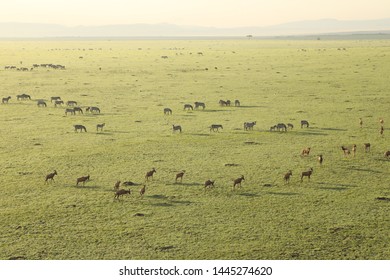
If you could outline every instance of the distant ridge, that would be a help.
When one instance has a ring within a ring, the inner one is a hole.
[[[250,35],[259,37],[268,36],[312,35],[317,34],[348,32],[365,32],[370,33],[374,32],[381,33],[379,32],[390,33],[390,18],[375,20],[359,20],[347,21],[331,19],[327,19],[291,22],[277,25],[258,27],[249,27],[224,28],[191,26],[185,26],[170,24],[141,24],[119,25],[85,26],[81,26],[69,27],[55,24],[33,23],[0,23],[0,38],[34,38],[57,37],[176,37],[207,36],[243,36]]]

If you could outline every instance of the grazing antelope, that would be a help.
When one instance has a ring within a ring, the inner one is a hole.
[[[207,180],[204,185],[205,188],[209,188],[214,187],[214,182],[216,181]]]
[[[178,131],[181,133],[182,131],[182,129],[180,125],[173,125],[173,132]]]
[[[73,106],[77,105],[77,102],[75,101],[67,101],[66,105],[69,106]]]
[[[76,181],[76,185],[77,187],[79,183],[83,183],[83,187],[85,184],[85,182],[90,180],[90,175],[86,176],[84,176],[79,178],[78,177]]]
[[[145,194],[146,190],[146,185],[142,185],[144,186],[140,189],[140,194],[142,198],[144,194]]]
[[[55,101],[61,100],[61,97],[57,96],[53,96],[55,97],[51,97],[51,104],[54,100]]]
[[[363,121],[362,118],[359,118],[359,123],[361,129],[363,125]]]
[[[114,190],[117,190],[115,191],[119,190],[119,189],[121,182],[121,181],[117,181],[114,186]]]
[[[47,181],[49,180],[54,181],[54,176],[57,175],[57,171],[55,169],[54,172],[47,175],[46,176],[45,183],[49,182]]]
[[[301,156],[303,156],[307,155],[307,157],[310,153],[311,148],[309,147],[304,149],[303,149],[301,153]]]
[[[82,125],[74,125],[75,131],[76,133],[79,129],[81,133],[84,129],[84,132],[87,132],[86,127]]]
[[[57,105],[61,105],[61,106],[65,103],[61,100],[57,100],[54,102],[54,106],[57,107]]]
[[[243,175],[240,175],[242,176],[238,178],[233,180],[233,188],[234,190],[236,186],[237,186],[241,187],[241,183],[244,179],[245,180]]]
[[[105,125],[105,123],[101,123],[103,124],[97,124],[96,129],[98,132],[99,128],[102,132]]]
[[[199,109],[197,108],[202,107],[202,109],[205,109],[206,105],[205,107],[205,103],[201,102],[196,102],[194,103],[195,105],[194,109]]]
[[[2,103],[5,104],[3,103],[8,103],[11,98],[11,96],[9,96],[5,98],[2,98]]]
[[[238,107],[240,106],[240,101],[239,100],[235,100],[235,106]]]
[[[322,165],[324,158],[323,160],[323,155],[321,154],[317,156],[317,159],[320,164],[321,165]]]
[[[290,170],[284,175],[284,179],[286,183],[289,183],[290,178],[292,175],[292,171]]]
[[[310,176],[311,176],[313,172],[313,168],[311,168],[307,171],[305,171],[301,173],[301,182],[303,181],[303,177],[308,177],[309,182],[310,180]]]
[[[87,107],[86,110],[86,112],[95,113],[99,113],[100,115],[100,109],[97,107]]]
[[[164,108],[163,112],[164,110],[164,114],[169,115],[169,114],[172,115],[172,110],[169,108]]]
[[[190,104],[185,104],[184,106],[184,110],[193,110],[193,106]]]
[[[178,182],[176,181],[180,178],[181,183],[183,178],[185,171],[184,169],[183,171],[176,174],[175,182]]]
[[[385,157],[389,158],[390,156],[390,150],[389,150],[384,153],[384,157]]]
[[[223,126],[219,124],[213,124],[209,127],[210,129],[210,133],[211,131],[218,132],[219,132],[219,128],[223,129]]]
[[[79,107],[74,107],[73,109],[75,113],[78,112],[82,114],[83,114],[83,110]]]
[[[370,147],[371,147],[370,143],[364,143],[365,148],[365,152],[366,152],[370,151]]]
[[[306,120],[301,120],[301,128],[305,127],[304,126],[308,128],[309,126],[309,122]]]
[[[37,106],[40,107],[47,107],[46,101],[45,103],[43,100],[38,100],[37,102]]]
[[[117,191],[116,192],[114,197],[114,201],[115,199],[119,200],[121,196],[126,195],[124,194],[129,194],[129,195],[131,194],[131,190],[130,189],[128,190],[121,189]]]
[[[355,156],[357,147],[356,144],[353,144],[352,149],[353,156]]]
[[[145,176],[146,181],[148,181],[150,177],[153,179],[153,174],[157,172],[156,171],[154,167],[152,170],[147,172]]]
[[[244,122],[244,130],[253,130],[253,128],[256,124],[256,121],[252,122]]]
[[[75,112],[73,108],[66,108],[65,110],[65,114],[66,116],[69,112],[71,115],[75,115]]]
[[[346,147],[345,146],[341,146],[341,148],[343,151],[345,156],[349,155],[350,154],[350,150]]]

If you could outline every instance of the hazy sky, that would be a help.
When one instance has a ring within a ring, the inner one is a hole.
[[[20,22],[53,23],[71,26],[86,25],[125,24],[142,23],[168,23],[184,25],[213,26],[218,27],[251,26],[264,26],[293,21],[329,18],[342,20],[365,19],[376,19],[390,17],[390,0],[0,0],[0,22]]]

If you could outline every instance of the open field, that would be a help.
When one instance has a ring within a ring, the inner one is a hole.
[[[8,103],[0,105],[0,173],[0,259],[328,259],[390,259],[390,159],[384,157],[384,152],[390,149],[390,62],[389,40],[337,41],[177,40],[135,41],[26,41],[0,42],[1,98],[12,96]],[[65,106],[54,106],[49,99],[58,95],[65,101],[74,99],[85,114],[65,115]],[[114,202],[113,186],[117,180],[135,182],[132,194]],[[65,70],[39,67],[29,71],[17,71],[3,66],[30,67],[44,63],[65,65]],[[146,193],[141,199],[139,191],[145,182],[145,173],[153,168],[157,169],[153,179],[146,182]],[[292,123],[294,128],[285,132],[270,131],[270,127],[278,123]],[[183,105],[205,102],[206,110],[183,111]],[[240,100],[241,106],[220,107],[219,99]],[[340,146],[350,147],[357,145],[356,155],[344,156]],[[314,170],[310,180],[300,181],[300,173],[310,168]],[[54,170],[58,172],[54,182],[45,183],[45,176]],[[242,187],[233,190],[233,180],[245,175]],[[92,180],[76,187],[76,178],[89,175]],[[99,106],[101,114],[85,113],[86,106]],[[244,130],[243,123],[257,121],[252,132]],[[175,183],[175,174],[182,170],[186,171],[182,182]],[[74,132],[74,124],[84,124],[88,132]],[[223,124],[220,132],[209,131],[210,124]],[[16,96],[23,93],[31,95],[32,100],[17,100]],[[204,181],[215,180],[215,187],[205,190]],[[293,175],[287,185],[282,178],[291,169]],[[37,99],[45,99],[48,107],[37,107]],[[310,128],[300,128],[300,120],[309,120]],[[302,148],[311,147],[310,156],[301,156]],[[380,134],[379,118],[384,118],[384,134]],[[182,133],[172,131],[173,124],[182,126]],[[96,132],[97,123],[106,123],[103,131]],[[363,143],[371,142],[371,150],[365,153]],[[172,108],[173,115],[162,114],[165,107]],[[325,161],[320,165],[316,159],[320,153]]]

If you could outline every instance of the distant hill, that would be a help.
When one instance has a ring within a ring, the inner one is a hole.
[[[250,35],[259,37],[264,36],[276,36],[305,35],[331,33],[346,32],[384,32],[388,33],[390,30],[390,18],[385,19],[344,21],[332,19],[327,19],[304,21],[291,22],[277,25],[258,27],[254,26],[250,27],[224,28],[192,26],[185,26],[170,24],[141,24],[119,25],[83,26],[68,27],[62,25],[34,23],[0,23],[0,38],[31,38],[54,37],[165,37],[210,36],[241,36]]]

